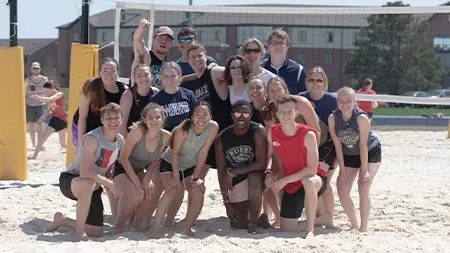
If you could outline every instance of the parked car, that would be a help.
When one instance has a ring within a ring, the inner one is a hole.
[[[427,92],[421,91],[408,91],[406,92],[401,94],[398,96],[416,97],[425,97],[427,94]],[[395,103],[390,103],[390,106],[393,107],[409,107],[414,108],[421,107],[421,105],[415,104],[396,103]]]
[[[450,98],[450,90],[448,89],[436,89],[438,90],[433,90],[429,91],[426,95],[426,97],[435,98]],[[425,107],[440,108],[446,108],[450,106],[440,105],[428,105]]]

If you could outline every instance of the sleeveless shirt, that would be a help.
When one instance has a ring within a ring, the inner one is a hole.
[[[84,135],[82,139],[80,148],[84,148],[84,139],[88,136],[92,136],[98,139],[98,146],[96,151],[94,155],[94,163],[92,168],[94,172],[100,175],[104,176],[110,166],[115,163],[116,160],[118,160],[119,155],[124,146],[124,139],[121,134],[118,133],[115,141],[110,141],[105,138],[103,130],[103,127],[99,127]],[[75,158],[69,166],[64,172],[79,176],[80,174],[81,161],[83,152],[79,150],[76,154]],[[97,182],[96,189],[100,186]]]
[[[231,105],[232,105],[236,102],[240,100],[242,100],[246,101],[251,102],[249,96],[248,91],[246,88],[243,93],[239,95],[236,95],[234,92],[233,85],[229,85],[228,87],[229,91],[229,97]]]
[[[163,131],[160,131],[160,135],[158,141],[158,142],[154,150],[155,151],[150,152],[147,150],[146,143],[146,134],[142,134],[142,136],[138,142],[135,145],[132,150],[128,159],[132,166],[135,171],[138,171],[145,167],[149,164],[153,162],[158,159],[159,153],[163,144],[164,136]]]
[[[360,114],[368,114],[356,106],[353,110],[353,114],[349,121],[343,121],[342,114],[339,109],[334,112],[335,130],[336,135],[342,143],[343,155],[360,155],[360,150],[359,143],[360,139],[359,134],[359,128],[358,124],[357,119]],[[379,139],[375,136],[371,130],[369,130],[368,140],[367,141],[368,151],[370,151],[374,148],[380,143]]]
[[[206,142],[207,139],[210,135],[212,123],[208,123],[208,125],[200,135],[195,134],[193,122],[187,134],[187,136],[179,150],[179,171],[183,171],[192,167],[196,166],[197,162],[198,155],[200,151]],[[164,152],[161,158],[172,165],[172,152],[170,146]]]
[[[133,97],[132,106],[131,105],[127,126],[127,130],[130,131],[129,128],[133,123],[139,121],[140,119],[140,114],[145,107],[146,105],[150,103],[153,95],[153,91],[151,88],[149,92],[146,96],[142,96],[137,93],[137,105],[136,102]]]
[[[303,170],[308,165],[307,156],[307,150],[304,144],[305,143],[304,139],[306,134],[310,131],[317,132],[312,128],[303,124],[297,123],[297,132],[293,136],[289,136],[284,133],[280,124],[276,124],[272,125],[271,130],[272,142],[271,144],[275,153],[281,162],[282,166],[283,175],[288,176]],[[290,194],[297,192],[302,186],[301,180],[290,183],[285,186],[285,191]],[[327,173],[318,167],[317,174],[327,178]]]
[[[31,96],[33,95],[37,95],[42,97],[46,97],[45,91],[43,87],[45,83],[45,82],[49,80],[43,76],[39,76],[41,77],[39,83],[34,83],[30,77],[26,79],[28,86],[26,94],[26,105],[34,107],[41,106],[45,105],[45,102],[38,100],[32,99]]]

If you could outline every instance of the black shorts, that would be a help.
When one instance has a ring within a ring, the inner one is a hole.
[[[172,165],[163,159],[162,158],[159,167],[159,171],[160,173],[164,173],[173,172]],[[180,178],[180,182],[189,177],[193,175],[195,170],[195,166],[182,171],[179,171]]]
[[[29,123],[36,123],[45,112],[46,108],[46,106],[45,105],[39,106],[32,106],[26,105],[26,122]]]
[[[361,160],[360,155],[344,155],[344,165],[347,167],[356,168],[360,168],[361,166]],[[368,163],[377,163],[381,162],[382,153],[381,148],[381,144],[378,144],[377,146],[368,152]]]
[[[67,122],[66,122],[59,118],[52,116],[49,121],[48,126],[54,129],[56,133],[67,128]]]
[[[283,193],[282,198],[280,210],[280,217],[288,219],[300,218],[305,205],[305,192],[304,187],[301,187],[296,193],[290,194],[286,192]],[[318,193],[319,198],[325,191],[327,186],[327,178],[319,175],[322,181],[322,186]]]
[[[88,216],[86,220],[86,224],[94,226],[98,226],[102,227],[104,220],[103,221],[104,208],[101,196],[104,188],[100,187],[92,193],[91,204],[90,204]],[[68,173],[61,172],[59,182],[60,189],[63,195],[68,198],[76,201],[77,199],[73,194],[71,190],[71,184],[73,179],[79,177],[79,176]]]
[[[114,167],[115,165],[113,172],[113,178],[114,178],[119,175],[122,174],[126,174],[126,172],[122,164],[121,164],[117,161],[116,160]],[[144,170],[144,168],[141,168],[141,169],[137,171],[135,169],[135,173],[138,174],[140,172]]]
[[[336,154],[334,144],[331,138],[329,138],[323,145],[319,147],[318,152],[319,150],[319,162],[323,162],[328,165],[330,166],[330,170],[334,169],[333,166],[334,162],[336,158]]]

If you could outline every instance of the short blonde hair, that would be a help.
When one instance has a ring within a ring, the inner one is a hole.
[[[241,56],[242,55],[244,54],[244,50],[247,48],[250,43],[254,43],[258,45],[259,49],[260,49],[262,54],[265,55],[265,49],[264,45],[261,41],[256,38],[252,38],[245,40],[240,49]]]
[[[312,74],[317,73],[321,74],[324,83],[323,90],[324,91],[328,91],[328,80],[327,76],[325,72],[321,66],[316,66],[309,70],[306,76],[306,87],[308,91],[310,90],[310,86],[308,81]]]

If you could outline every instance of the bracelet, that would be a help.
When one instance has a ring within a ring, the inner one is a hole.
[[[193,182],[197,182],[200,178],[193,178],[192,180]]]
[[[264,173],[264,175],[270,174],[273,175],[273,173],[271,169],[267,169]]]
[[[228,170],[227,173],[229,177],[233,177],[233,178],[237,176],[236,174],[230,173]]]

